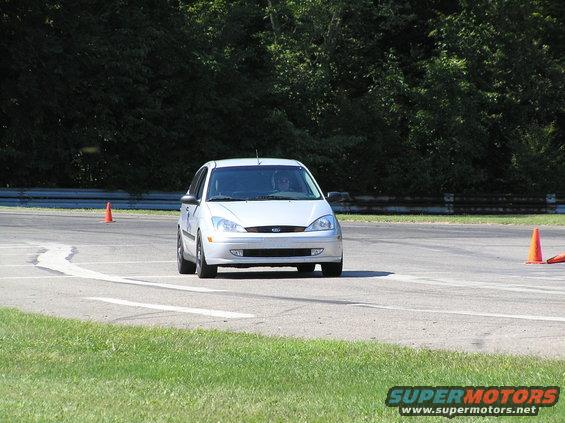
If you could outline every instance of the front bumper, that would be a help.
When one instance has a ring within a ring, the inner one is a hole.
[[[206,261],[209,265],[240,266],[282,265],[288,264],[340,262],[342,258],[342,239],[340,231],[326,231],[271,234],[261,233],[221,233],[215,232],[210,235],[203,236],[203,245]],[[268,257],[240,257],[232,254],[230,250],[270,250],[273,249],[324,249],[320,254],[312,256]]]

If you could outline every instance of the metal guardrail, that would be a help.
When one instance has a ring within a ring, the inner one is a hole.
[[[345,213],[417,214],[509,214],[536,213],[565,214],[565,194],[551,194],[540,196],[492,195],[463,195],[447,193],[440,196],[392,196],[352,195],[346,192],[330,192],[333,198],[332,207],[336,212]],[[179,210],[180,198],[185,192],[151,192],[139,195],[131,194],[124,191],[108,191],[92,189],[16,189],[0,189],[0,206],[40,207],[51,208],[104,208],[108,200],[115,209]]]
[[[565,195],[550,194],[543,196],[523,196],[504,194],[465,195],[446,193],[440,196],[384,196],[362,195],[351,195],[345,192],[334,192],[328,194],[338,200],[331,205],[336,212],[347,213],[424,214],[551,214],[559,213],[565,214]]]
[[[186,192],[151,192],[140,195],[131,194],[124,191],[108,191],[92,189],[7,189],[0,189],[0,206],[40,207],[51,208],[104,208],[107,201],[111,202],[113,207],[117,209],[175,210],[180,208],[180,198]]]

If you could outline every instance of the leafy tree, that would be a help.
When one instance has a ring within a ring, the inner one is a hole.
[[[0,1],[0,169],[0,186],[117,187],[131,191],[184,189],[197,167],[206,160],[238,156],[296,157],[312,168],[326,189],[399,194],[488,191],[545,192],[558,190],[565,175],[563,31],[564,5],[556,0],[480,0],[475,2],[439,0],[299,0],[153,0],[142,3],[125,0],[4,0]]]
[[[475,122],[477,134],[486,131],[474,144],[487,146],[481,163],[486,179],[478,188],[468,184],[470,188],[488,190],[554,190],[559,188],[558,177],[565,172],[565,147],[562,129],[557,129],[563,112],[564,98],[564,70],[557,51],[553,51],[548,41],[555,35],[563,38],[562,26],[558,28],[556,16],[550,15],[551,9],[546,2],[510,0],[497,2],[483,1],[464,3],[461,13],[444,17],[440,20],[437,33],[438,49],[443,56],[464,60],[469,81],[481,102],[483,116]]]

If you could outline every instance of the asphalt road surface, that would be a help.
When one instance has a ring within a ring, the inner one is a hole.
[[[114,215],[117,223],[103,224],[101,215],[45,211],[0,212],[0,305],[51,315],[124,324],[175,326],[183,328],[211,328],[284,336],[357,340],[371,340],[427,348],[565,357],[565,264],[545,265],[525,265],[532,228],[527,226],[345,223],[344,228],[344,272],[342,278],[323,278],[319,266],[312,276],[301,276],[292,268],[220,269],[216,280],[200,280],[194,275],[178,275],[175,262],[176,216]],[[543,258],[565,252],[565,228],[541,227]]]

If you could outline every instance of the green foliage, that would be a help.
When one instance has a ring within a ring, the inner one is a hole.
[[[555,5],[550,2],[516,0],[491,2],[486,0],[471,3],[463,8],[460,14],[443,17],[439,22],[438,47],[441,53],[451,57],[462,57],[466,60],[469,83],[473,84],[473,94],[481,99],[482,116],[473,126],[482,126],[486,132],[481,140],[486,147],[485,153],[478,166],[486,177],[484,183],[489,190],[502,189],[506,190],[543,192],[560,189],[565,171],[565,141],[562,124],[565,101],[564,92],[564,69],[557,45],[552,45],[553,37],[563,37],[563,27],[559,17],[550,14]]]
[[[132,191],[185,189],[196,167],[210,159],[249,156],[295,157],[311,167],[325,189],[399,194],[453,192],[550,192],[562,190],[565,174],[563,21],[565,7],[555,0],[404,1],[286,0],[154,0],[142,3],[119,0],[2,0],[0,10],[0,186],[42,186],[120,188]]]
[[[483,125],[484,102],[480,93],[469,79],[466,60],[443,55],[426,64],[426,72],[421,85],[414,93],[416,111],[410,119],[408,142],[417,159],[418,166],[411,172],[407,172],[408,180],[405,184],[413,191],[427,192],[440,190],[460,192],[470,188],[480,189],[486,180],[481,163],[484,158],[488,134]]]

